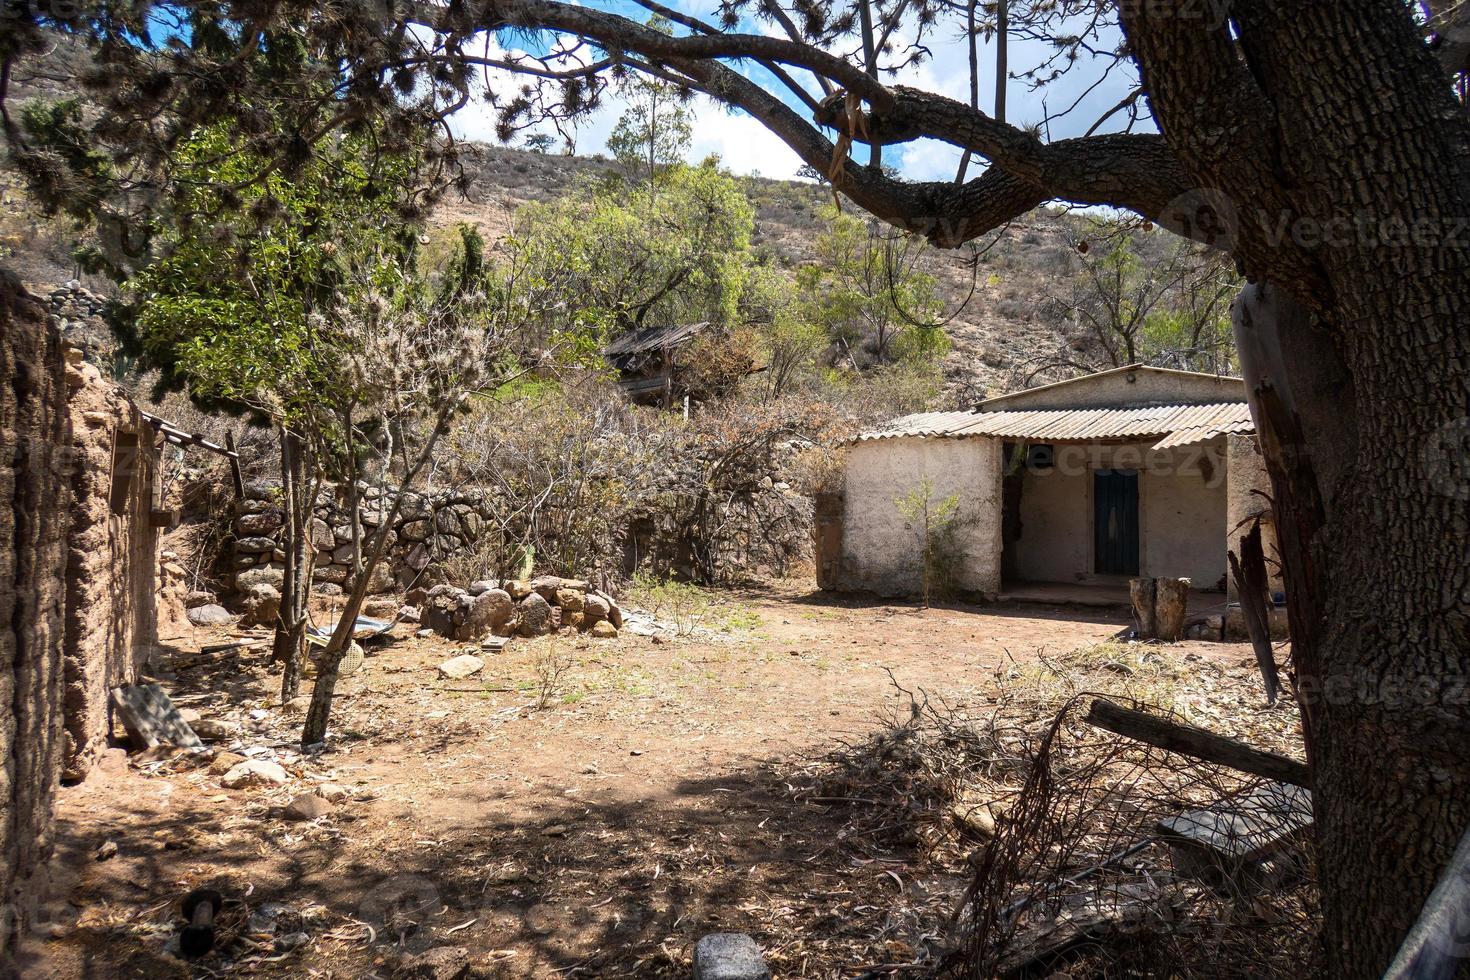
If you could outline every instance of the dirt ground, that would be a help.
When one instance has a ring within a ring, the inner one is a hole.
[[[442,947],[463,947],[477,976],[687,977],[693,943],[708,931],[751,932],[761,943],[777,976],[853,976],[867,964],[905,961],[924,925],[885,917],[885,904],[898,890],[931,888],[940,900],[961,883],[915,880],[912,852],[841,838],[841,807],[801,785],[802,765],[866,734],[909,702],[897,685],[957,704],[984,704],[1000,670],[1109,639],[1127,624],[1124,611],[1028,606],[928,608],[828,596],[797,580],[750,592],[724,593],[697,637],[552,638],[513,642],[472,679],[447,680],[434,669],[465,645],[416,635],[406,624],[339,685],[329,750],[308,758],[297,751],[301,705],[279,705],[265,647],[188,664],[192,652],[237,634],[204,630],[171,641],[180,667],[159,678],[179,705],[238,727],[235,737],[215,746],[273,757],[292,773],[286,786],[224,789],[205,759],[109,756],[90,778],[61,792],[57,825],[59,900],[28,950],[27,977],[166,977],[170,976],[391,977],[411,956]],[[200,885],[218,888],[227,898],[215,953],[189,964],[174,955],[180,895]],[[325,782],[352,791],[319,820],[284,820],[282,805]],[[1181,644],[1231,662],[1248,657],[1248,648]]]

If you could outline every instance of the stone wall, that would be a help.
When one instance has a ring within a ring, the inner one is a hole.
[[[544,537],[569,524],[588,539],[580,550],[593,556],[576,568],[546,568],[546,554],[535,555],[537,569],[574,574],[604,588],[637,572],[705,581],[724,581],[748,575],[784,575],[811,554],[812,509],[810,502],[781,479],[782,469],[801,449],[800,443],[778,443],[767,462],[740,470],[738,483],[709,487],[697,456],[670,450],[665,467],[648,484],[629,491],[626,506],[616,513],[541,514],[536,529],[527,528],[529,508],[496,490],[469,488],[406,494],[390,533],[386,561],[376,569],[368,594],[380,594],[482,577],[515,577],[521,554],[513,543],[525,540],[532,529]],[[268,483],[248,484],[232,528],[233,538],[226,584],[237,594],[232,604],[252,622],[273,621],[272,600],[256,598],[280,587],[284,569],[283,524],[279,487]],[[342,505],[343,494],[335,488],[324,493],[315,510],[311,531],[315,554],[314,589],[331,594],[348,585],[353,550],[348,512]],[[394,491],[363,485],[361,509],[365,537],[392,508]],[[498,554],[505,568],[484,567],[483,561]]]
[[[501,505],[495,496],[481,492],[446,491],[435,495],[407,493],[393,524],[385,562],[376,569],[368,594],[379,594],[445,582],[444,563],[473,548]],[[259,483],[248,485],[233,526],[232,583],[235,591],[246,599],[263,586],[279,590],[284,567],[283,535],[284,521],[278,486]],[[335,593],[348,583],[352,558],[351,527],[348,513],[329,495],[324,495],[316,508],[310,532],[315,553],[314,587],[318,592]],[[361,507],[364,541],[392,508],[392,496],[384,498],[376,487],[363,486]],[[245,607],[246,614],[254,619],[266,619]]]
[[[8,964],[20,929],[25,929],[44,890],[44,863],[51,849],[51,810],[62,758],[62,667],[69,488],[66,453],[68,420],[62,353],[58,334],[48,327],[43,308],[0,268],[0,705],[0,755],[0,903],[0,969]]]

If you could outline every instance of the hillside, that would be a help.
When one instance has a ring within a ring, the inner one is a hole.
[[[1057,280],[1069,276],[1074,266],[1075,218],[1043,208],[1010,226],[985,256],[973,281],[966,251],[928,250],[919,267],[937,278],[947,311],[954,317],[947,327],[953,346],[945,364],[946,400],[958,403],[1007,390],[1014,366],[1061,343],[1056,328],[1043,317]],[[438,223],[470,222],[493,241],[507,233],[514,208],[526,203],[552,200],[575,191],[580,183],[617,168],[606,158],[551,155],[475,143],[463,156],[472,184],[464,196],[444,201],[433,218]],[[745,177],[746,191],[757,211],[754,247],[791,270],[814,259],[814,244],[821,231],[820,210],[831,203],[831,190],[811,183]]]
[[[965,251],[927,250],[919,267],[937,278],[947,312],[953,316],[947,328],[953,346],[945,363],[946,403],[961,404],[1015,386],[1014,366],[1058,346],[1061,338],[1045,314],[1050,297],[1075,268],[1075,217],[1042,208],[1006,230],[972,276]],[[466,194],[445,200],[431,219],[440,226],[465,221],[477,225],[492,242],[506,234],[513,210],[524,203],[550,200],[576,191],[581,184],[618,166],[602,157],[569,157],[473,143],[462,154],[471,182]],[[36,292],[45,295],[71,279],[104,296],[113,288],[104,278],[83,275],[71,259],[74,232],[67,220],[39,217],[29,205],[18,177],[0,166],[0,260]],[[814,243],[821,232],[820,210],[832,201],[830,190],[811,183],[745,177],[746,190],[758,213],[754,247],[772,263],[791,269],[813,260]],[[55,99],[76,91],[75,79],[86,65],[84,54],[63,40],[40,64],[26,64],[12,81],[18,103],[32,97]],[[100,324],[92,319],[85,329],[92,334]],[[95,344],[104,338],[86,337]]]

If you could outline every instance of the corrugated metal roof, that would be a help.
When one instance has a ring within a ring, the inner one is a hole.
[[[907,437],[958,438],[988,436],[1039,441],[1084,441],[1165,436],[1155,447],[1161,449],[1203,441],[1223,434],[1255,432],[1247,402],[1221,404],[1160,406],[1139,408],[925,413],[899,419],[883,429],[861,434],[858,442]]]
[[[605,356],[611,357],[660,351],[680,345],[692,339],[709,326],[708,321],[689,324],[651,327],[623,335],[610,343],[604,350]]]

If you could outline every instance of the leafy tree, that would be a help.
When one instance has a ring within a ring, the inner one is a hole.
[[[942,306],[936,294],[936,279],[916,268],[924,244],[910,236],[884,234],[873,224],[830,207],[822,214],[828,227],[815,244],[819,262],[800,269],[797,277],[804,313],[811,321],[822,325],[841,358],[857,369],[874,364],[911,363],[936,363],[949,348],[940,320]]]
[[[521,307],[533,318],[540,310],[549,325],[570,319],[596,323],[613,332],[655,325],[709,321],[724,325],[734,324],[749,272],[749,247],[755,212],[737,182],[709,162],[698,167],[674,165],[653,185],[604,184],[586,196],[573,196],[551,203],[526,206],[517,214],[513,236],[504,244]]]
[[[483,262],[483,243],[472,229],[461,226],[459,247],[439,270],[422,270],[410,251],[380,254],[378,263],[357,265],[353,280],[322,315],[323,325],[338,338],[339,384],[352,394],[339,419],[346,437],[347,485],[353,490],[349,506],[355,542],[363,542],[339,620],[323,652],[302,735],[303,746],[324,741],[340,665],[351,644],[353,627],[409,490],[434,457],[436,448],[473,395],[513,381],[541,365],[551,352],[543,350],[530,359],[523,358],[520,325],[498,287],[500,270]],[[376,474],[379,484],[377,520],[371,535],[364,542],[355,489],[360,475]],[[359,446],[373,466],[361,466]]]
[[[277,428],[282,450],[286,564],[274,654],[283,665],[282,699],[297,695],[305,644],[306,606],[314,553],[308,541],[312,510],[323,475],[350,475],[356,441],[351,419],[359,392],[341,379],[342,336],[327,328],[322,313],[337,304],[356,263],[374,263],[412,249],[413,236],[399,218],[394,189],[412,181],[412,160],[374,158],[367,139],[348,136],[331,153],[314,156],[292,175],[277,171],[256,182],[249,179],[264,165],[261,158],[244,150],[227,126],[216,124],[187,137],[176,156],[193,178],[178,200],[181,214],[198,217],[158,229],[156,257],[126,283],[137,311],[131,343],[172,383],[185,385],[196,399],[249,409]]]
[[[1064,291],[1050,297],[1049,312],[1062,328],[1064,344],[1018,367],[1026,384],[1044,371],[1069,375],[1143,362],[1159,366],[1224,374],[1236,369],[1229,309],[1240,284],[1224,255],[1168,233],[1154,234],[1138,231],[1135,223],[1096,219],[1089,223],[1089,233],[1079,244],[1080,257]]]
[[[683,161],[692,141],[693,115],[689,107],[690,90],[653,76],[629,75],[620,88],[620,93],[628,102],[628,107],[620,117],[606,144],[617,159],[633,172],[641,172],[649,183],[653,183],[661,171]],[[647,23],[651,29],[672,33],[669,22],[665,18],[656,16]]]

